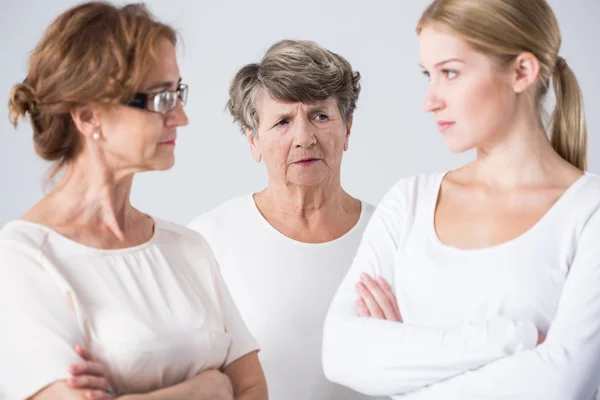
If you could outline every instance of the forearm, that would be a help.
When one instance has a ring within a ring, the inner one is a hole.
[[[411,392],[479,367],[526,348],[534,348],[537,338],[537,330],[533,324],[518,324],[504,317],[499,316],[483,321],[436,327],[414,325],[354,316],[348,310],[336,309],[339,305],[334,304],[325,324],[323,351],[323,365],[327,379],[368,395],[393,395]],[[350,308],[351,303],[342,308]]]
[[[190,380],[174,385],[170,387],[143,394],[134,394],[122,396],[117,399],[121,400],[233,400],[233,390],[231,384],[226,376],[218,371],[207,371]]]
[[[254,351],[241,357],[229,365],[224,369],[224,373],[228,376],[233,388],[234,398],[237,400],[268,400],[268,395],[267,386],[262,367],[258,358],[258,351]]]
[[[241,392],[235,394],[235,400],[268,400],[268,392],[267,388],[266,383],[263,383],[249,388]]]

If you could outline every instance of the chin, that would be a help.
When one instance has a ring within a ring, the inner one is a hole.
[[[171,158],[165,158],[158,160],[156,160],[153,164],[153,170],[162,171],[168,170],[172,168],[173,167],[175,163],[175,158],[173,157],[169,157]]]
[[[453,153],[462,153],[470,150],[476,147],[475,143],[470,142],[462,140],[457,140],[457,138],[453,138],[445,137],[445,143],[448,150]]]

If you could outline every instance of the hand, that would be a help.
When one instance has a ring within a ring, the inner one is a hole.
[[[357,313],[362,317],[373,317],[393,321],[402,322],[401,314],[394,294],[391,288],[383,278],[379,277],[374,281],[368,274],[364,273],[361,276],[361,280],[356,286],[356,290],[358,295],[357,304]]]
[[[114,399],[115,397],[108,379],[108,372],[106,367],[102,364],[94,360],[92,354],[78,345],[74,345],[74,350],[82,357],[84,361],[79,362],[70,366],[69,371],[74,378],[67,380],[67,383],[70,387],[78,389],[85,389],[85,398],[89,400],[107,400]]]

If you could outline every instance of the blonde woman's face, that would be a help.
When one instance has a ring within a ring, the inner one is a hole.
[[[429,85],[424,104],[424,111],[433,113],[435,121],[448,149],[454,152],[462,152],[470,149],[482,147],[500,139],[501,133],[507,131],[511,116],[515,114],[516,98],[508,78],[495,67],[489,57],[476,51],[462,39],[445,31],[426,26],[421,32],[419,39],[420,55],[420,64],[429,80]]]
[[[285,102],[274,99],[263,91],[259,97],[257,104],[259,120],[258,133],[249,138],[251,147],[255,160],[264,162],[269,176],[269,180],[288,185],[305,186],[318,185],[332,179],[339,179],[342,154],[347,149],[350,132],[350,126],[344,122],[336,99],[332,98],[307,104]]]

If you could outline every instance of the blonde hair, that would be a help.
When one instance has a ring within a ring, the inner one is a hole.
[[[269,48],[259,64],[249,64],[241,68],[234,77],[229,90],[230,97],[227,106],[235,121],[239,123],[243,129],[249,129],[253,135],[257,132],[259,122],[256,102],[260,91],[264,90],[275,99],[282,101],[306,103],[326,99],[332,96],[336,99],[344,121],[348,123],[355,109],[360,90],[360,73],[352,70],[350,63],[345,59],[311,41],[282,40]]]
[[[562,40],[557,20],[549,4],[544,0],[435,0],[424,12],[417,26],[418,35],[424,27],[431,25],[449,29],[470,44],[474,49],[495,59],[500,66],[506,66],[523,52],[529,52],[536,56],[540,63],[540,71],[534,99],[540,113],[551,79],[556,94],[556,106],[552,114],[549,127],[551,144],[559,155],[576,167],[583,170],[587,169],[587,133],[582,94],[575,76],[563,58],[558,55]]]
[[[26,79],[12,88],[8,104],[10,121],[16,127],[19,119],[29,116],[33,129],[33,138],[36,151],[42,159],[57,162],[51,174],[50,179],[68,162],[76,157],[82,146],[81,138],[71,118],[70,112],[76,107],[92,102],[101,102],[107,104],[117,104],[131,99],[146,77],[156,57],[156,47],[160,39],[166,38],[175,46],[177,37],[173,28],[156,21],[143,4],[132,4],[119,8],[105,2],[88,2],[64,11],[47,29],[43,37],[31,55]]]

